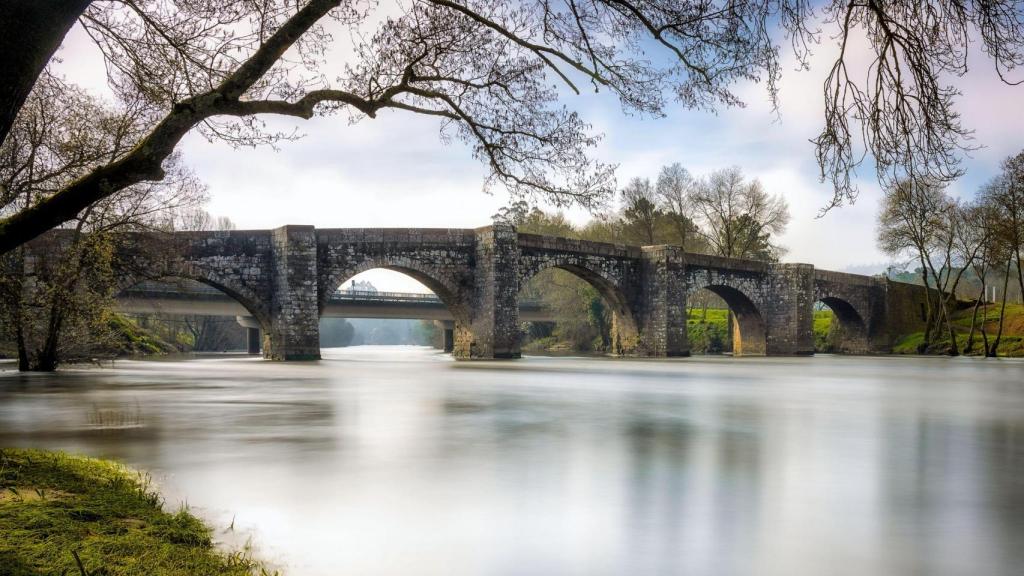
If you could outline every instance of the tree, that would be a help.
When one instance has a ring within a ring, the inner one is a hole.
[[[964,351],[968,353],[973,350],[975,333],[978,329],[978,312],[982,311],[982,320],[980,330],[985,356],[989,354],[989,342],[986,328],[987,310],[988,279],[991,269],[999,266],[1005,259],[998,254],[998,245],[994,235],[996,228],[996,212],[982,193],[975,202],[966,208],[965,218],[967,225],[962,227],[958,239],[959,249],[965,256],[973,251],[974,256],[969,265],[980,283],[972,312],[971,325]]]
[[[621,192],[622,216],[627,238],[633,243],[644,245],[654,245],[657,227],[664,214],[658,204],[658,197],[649,179],[633,178]]]
[[[82,212],[63,233],[54,235],[29,251],[24,246],[0,256],[3,273],[0,277],[0,327],[16,345],[20,370],[54,370],[63,359],[89,356],[110,334],[109,317],[119,268],[130,264],[117,259],[124,250],[119,230],[166,227],[169,212],[194,206],[205,198],[205,188],[171,156],[166,163],[167,177],[161,182],[144,182],[109,195]],[[113,111],[79,90],[71,89],[55,78],[45,75],[33,90],[0,149],[0,206],[12,210],[37,205],[50,191],[61,188],[90,169],[94,163],[122,155],[141,125],[134,109]]]
[[[394,16],[376,4],[345,0],[102,0],[55,3],[9,0],[0,5],[0,37],[18,39],[0,46],[0,62],[13,89],[0,93],[0,138],[4,126],[75,17],[105,54],[111,84],[124,104],[143,107],[148,127],[121,156],[94,164],[90,171],[34,204],[4,214],[0,222],[0,254],[71,219],[91,205],[124,188],[165,177],[164,164],[182,137],[193,129],[241,145],[272,142],[288,136],[262,131],[259,115],[274,114],[308,118],[317,113],[346,113],[356,120],[391,110],[437,117],[444,137],[465,140],[489,169],[488,185],[500,184],[519,197],[536,195],[591,206],[613,190],[612,169],[587,157],[598,138],[577,114],[557,105],[559,92],[580,93],[587,86],[615,93],[626,110],[658,116],[670,98],[689,108],[714,109],[742,104],[731,88],[741,80],[765,81],[771,101],[777,97],[780,51],[770,29],[780,27],[803,65],[819,36],[809,25],[817,17],[806,0],[685,1],[555,0],[398,0]],[[849,175],[870,152],[883,181],[903,177],[948,180],[959,174],[959,154],[968,136],[953,108],[956,91],[944,79],[965,74],[969,31],[977,29],[983,47],[1002,75],[1024,62],[1024,9],[1001,2],[955,3],[948,0],[927,3],[833,2],[823,7],[841,49],[825,86],[825,126],[815,142],[823,177],[833,181],[835,206],[857,196]],[[847,66],[849,39],[864,32],[874,55],[866,82],[856,83]],[[351,45],[335,46],[331,30],[353,39]],[[328,54],[351,54],[345,65],[327,62]]]
[[[691,199],[702,226],[700,232],[716,255],[739,258],[777,259],[784,250],[775,242],[772,236],[783,233],[790,219],[787,202],[779,195],[770,196],[757,179],[747,182],[738,166],[714,171],[705,183],[692,194]]]
[[[1024,252],[1024,152],[1004,160],[1001,174],[987,184],[981,194],[983,201],[992,211],[991,251],[995,259],[1005,263],[998,330],[993,343],[987,350],[987,355],[995,356],[1002,337],[1007,296],[1011,271],[1015,267],[1019,287],[1024,295],[1024,271],[1022,271],[1022,252]]]
[[[878,241],[881,249],[892,256],[908,255],[919,262],[923,286],[935,289],[934,303],[931,289],[926,300],[926,326],[922,345],[925,349],[932,344],[932,338],[941,323],[945,319],[949,333],[949,351],[952,355],[957,353],[949,306],[948,282],[952,266],[951,258],[952,250],[961,220],[958,216],[959,207],[946,193],[943,183],[905,180],[897,183],[885,191],[879,216]],[[940,264],[935,266],[934,253],[938,253]]]
[[[1016,267],[1018,284],[1024,295],[1024,253],[1024,151],[1003,161],[1001,176],[987,189],[988,200],[995,206],[997,216],[996,233],[1009,251]]]
[[[4,71],[5,80],[0,85],[0,144],[5,140],[18,114],[37,80],[65,36],[92,0],[67,0],[56,2],[43,2],[36,0],[6,0],[0,3],[0,70]]]
[[[693,209],[691,196],[700,184],[679,162],[662,167],[655,187],[659,205],[666,218],[671,224],[676,236],[675,241],[681,247],[688,250],[692,249],[693,241],[698,231],[693,219]]]

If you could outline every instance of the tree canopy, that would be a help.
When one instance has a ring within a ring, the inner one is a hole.
[[[708,111],[743,104],[734,88],[743,81],[764,82],[770,101],[776,101],[782,45],[788,42],[803,65],[824,27],[841,48],[823,88],[825,107],[822,132],[815,141],[822,177],[834,185],[833,207],[856,197],[852,174],[869,157],[882,180],[929,178],[946,181],[960,175],[960,151],[968,146],[969,130],[962,125],[955,108],[956,88],[946,82],[967,72],[967,49],[976,38],[1004,79],[1024,60],[1024,2],[827,2],[818,12],[805,0],[686,1],[682,0],[398,0],[384,4],[365,0],[101,0],[48,3],[8,0],[0,4],[0,38],[21,37],[20,44],[0,43],[0,64],[13,75],[0,96],[0,137],[4,137],[35,80],[76,18],[104,54],[110,84],[122,105],[139,111],[147,126],[116,159],[95,162],[81,177],[23,207],[0,206],[0,251],[5,251],[69,220],[95,202],[140,182],[160,180],[179,140],[192,130],[239,145],[273,142],[291,136],[267,131],[259,118],[268,113],[308,119],[315,114],[343,113],[355,121],[391,111],[437,117],[443,138],[465,141],[488,169],[487,185],[500,185],[516,196],[541,196],[560,204],[598,205],[615,190],[614,167],[595,161],[593,151],[599,137],[577,112],[565,106],[560,96],[592,90],[614,93],[626,112],[661,115],[670,103]],[[860,34],[867,38],[872,60],[866,71],[851,70],[849,40]]]

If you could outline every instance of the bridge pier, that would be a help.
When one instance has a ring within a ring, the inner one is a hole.
[[[258,355],[261,351],[263,336],[261,332],[260,325],[256,319],[250,316],[236,316],[236,321],[241,327],[245,328],[246,332],[247,353],[251,355]]]
[[[251,355],[258,355],[261,351],[262,335],[259,328],[246,328],[247,344],[247,353]]]
[[[637,354],[652,357],[670,357],[689,356],[690,352],[687,334],[687,317],[685,263],[682,250],[673,246],[651,246],[642,248],[641,283],[641,300],[638,305],[639,343]]]
[[[271,279],[273,289],[270,310],[270,327],[264,339],[264,357],[275,360],[320,360],[319,327],[319,311],[317,295],[317,242],[316,231],[313,226],[297,226],[291,225],[272,230],[271,248],[273,265]]]
[[[443,347],[443,352],[448,353],[453,353],[455,348],[454,322],[448,321],[442,321]]]
[[[461,359],[511,359],[520,357],[520,329],[518,315],[518,237],[514,227],[507,225],[495,225],[476,230],[474,281],[470,310],[470,324],[467,337],[455,337],[454,356]],[[457,331],[464,332],[457,324]]]
[[[812,355],[814,351],[813,316],[813,309],[815,301],[815,279],[814,266],[807,264],[776,264],[770,269],[768,286],[769,292],[763,311],[766,337],[765,350],[766,355],[773,356]]]

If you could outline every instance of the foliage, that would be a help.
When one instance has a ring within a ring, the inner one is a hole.
[[[190,172],[181,167],[176,156],[168,157],[163,182],[144,182],[118,190],[67,220],[69,228],[44,239],[31,251],[19,249],[0,256],[4,273],[0,279],[0,339],[14,344],[21,370],[54,370],[62,361],[88,358],[98,350],[116,348],[110,329],[109,315],[118,272],[129,263],[119,258],[129,243],[115,232],[172,226],[175,211],[192,208],[205,199],[205,191]],[[0,215],[17,213],[32,208],[84,176],[94,165],[125,154],[146,125],[140,109],[131,107],[116,111],[103,102],[46,74],[30,95],[0,150]]]
[[[105,2],[85,0],[11,17],[12,7],[2,6],[5,37],[16,33],[15,25],[34,33],[15,55],[3,53],[4,62],[46,62],[77,13],[86,32],[104,54],[109,83],[122,107],[136,111],[144,129],[129,136],[125,153],[92,163],[88,172],[51,194],[0,219],[0,251],[5,252],[125,188],[165,177],[164,164],[190,130],[238,145],[274,143],[294,134],[267,132],[259,117],[268,113],[307,119],[315,114],[346,113],[353,122],[391,110],[437,118],[443,140],[463,140],[488,169],[487,185],[499,184],[518,197],[540,195],[556,202],[598,207],[614,189],[613,169],[590,158],[599,137],[578,114],[560,103],[560,96],[602,89],[617,97],[625,111],[658,116],[673,102],[688,108],[711,110],[744,104],[735,91],[737,82],[765,82],[770,102],[777,99],[782,43],[791,45],[800,67],[808,65],[811,47],[825,37],[840,47],[825,86],[823,129],[815,141],[822,177],[833,182],[833,206],[856,197],[851,175],[866,157],[874,160],[881,181],[930,179],[946,182],[959,175],[959,158],[969,136],[953,106],[957,91],[948,81],[967,72],[967,49],[975,35],[1002,77],[1024,62],[1024,17],[1017,2],[934,3],[826,2],[819,11],[835,34],[819,34],[817,10],[806,0],[679,1],[398,0],[397,4],[339,0],[222,0]],[[853,71],[848,44],[863,35],[867,38],[867,68]],[[24,94],[3,92],[0,138]],[[11,86],[30,86],[40,66],[19,67]]]
[[[7,576],[34,576],[38,574],[80,574],[79,564],[88,574],[174,576],[212,574],[248,576],[261,568],[245,551],[226,553],[214,549],[210,529],[184,508],[172,513],[163,510],[160,496],[151,488],[148,478],[113,462],[36,450],[1,449],[0,455],[0,537],[0,565]]]
[[[772,235],[782,234],[789,221],[788,206],[781,195],[769,196],[758,179],[747,182],[738,166],[712,172],[706,183],[697,188],[691,199],[702,225],[698,230],[707,241],[713,253],[720,256],[766,260],[777,260],[784,252],[782,247],[773,242]]]
[[[324,318],[320,320],[320,347],[345,347],[352,343],[355,332],[354,326],[345,319],[339,318]]]

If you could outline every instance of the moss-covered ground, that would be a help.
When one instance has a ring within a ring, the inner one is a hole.
[[[160,496],[150,486],[147,477],[113,462],[38,450],[0,449],[0,576],[100,576],[243,576],[260,573],[263,569],[244,552],[226,553],[213,546],[211,529],[185,509],[169,512],[163,510]]]

